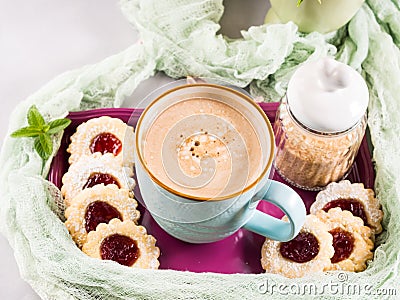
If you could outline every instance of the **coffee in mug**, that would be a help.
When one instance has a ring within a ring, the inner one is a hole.
[[[251,123],[242,113],[226,103],[210,98],[191,98],[173,104],[160,113],[151,125],[146,135],[143,148],[143,155],[144,161],[150,171],[165,185],[179,193],[193,199],[202,199],[211,200],[239,192],[249,184],[255,182],[262,171],[262,166],[259,162],[264,159],[258,137]]]

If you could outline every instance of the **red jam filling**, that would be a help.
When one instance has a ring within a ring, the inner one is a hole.
[[[107,153],[111,153],[115,155],[115,156],[119,154],[122,148],[122,144],[120,140],[114,135],[110,133],[104,132],[106,133],[101,133],[94,137],[92,140],[90,147],[90,151],[93,153],[97,152],[101,152],[103,154]]]
[[[89,188],[102,183],[105,185],[112,184],[116,184],[120,189],[120,185],[116,178],[109,174],[107,174],[95,172],[91,174],[82,189],[84,189]]]
[[[104,223],[108,224],[111,219],[117,218],[122,221],[122,217],[120,213],[117,209],[105,202],[101,201],[96,201],[89,204],[86,210],[85,215],[85,228],[87,232],[91,231],[96,230],[97,224]]]
[[[111,260],[116,262],[122,265],[128,266],[132,266],[136,262],[140,255],[140,252],[136,241],[126,236],[118,234],[114,234],[104,239],[100,247],[100,252],[102,260]]]
[[[364,225],[368,225],[368,223],[364,208],[364,205],[359,201],[355,199],[338,199],[331,201],[324,206],[323,209],[326,213],[327,212],[332,208],[338,207],[344,210],[350,211],[353,215],[359,217],[364,221]]]
[[[319,254],[319,244],[317,239],[312,233],[306,232],[300,232],[293,240],[286,242],[282,242],[280,245],[280,252],[283,257],[298,263],[302,263],[310,261]]]
[[[331,259],[332,264],[333,263],[337,263],[346,259],[350,257],[351,253],[353,252],[355,239],[351,233],[343,230],[339,228],[336,228],[328,232],[333,236],[333,246],[335,251],[334,255]]]

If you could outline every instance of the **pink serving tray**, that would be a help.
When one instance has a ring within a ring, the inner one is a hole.
[[[157,245],[160,249],[160,269],[171,269],[183,271],[204,272],[213,272],[230,274],[235,273],[263,273],[260,263],[261,255],[260,251],[265,238],[256,234],[241,229],[231,236],[221,241],[205,244],[190,244],[173,238],[160,228],[143,206],[139,187],[135,186],[135,196],[139,202],[140,209],[142,213],[140,224],[146,227],[149,234],[153,235],[157,240]],[[73,123],[65,130],[60,149],[53,160],[48,179],[61,189],[62,177],[68,169],[68,154],[66,150],[70,141],[70,137],[75,131],[78,125],[92,118],[107,116],[119,118],[125,122],[129,122],[131,126],[135,126],[138,119],[143,110],[128,108],[108,108],[70,113],[68,117]],[[348,179],[353,182],[363,182],[366,188],[373,188],[374,180],[374,170],[365,136]],[[260,106],[273,124],[276,111],[279,103],[260,103]],[[258,209],[280,218],[283,214],[279,209],[261,200]],[[316,192],[306,191],[294,188],[301,196],[308,210],[315,198]],[[275,171],[274,179],[285,183]]]

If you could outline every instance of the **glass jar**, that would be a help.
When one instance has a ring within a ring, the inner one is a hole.
[[[328,184],[345,178],[351,169],[366,130],[367,118],[366,112],[369,99],[368,87],[360,74],[349,66],[329,58],[326,58],[311,62],[307,62],[296,70],[289,82],[286,95],[282,99],[276,117],[274,128],[277,152],[275,159],[275,168],[284,179],[293,185],[308,190],[321,190]]]
[[[347,130],[340,132],[336,132],[330,133],[317,131],[309,128],[302,124],[294,117],[289,108],[286,96],[283,97],[277,113],[274,128],[276,143],[276,149],[275,168],[284,179],[293,185],[300,188],[308,190],[320,190],[328,184],[345,178],[350,171],[355,158],[357,154],[366,129],[367,119],[366,115],[355,125]]]

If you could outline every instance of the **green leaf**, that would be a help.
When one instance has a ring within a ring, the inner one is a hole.
[[[15,138],[26,137],[35,137],[39,136],[42,132],[40,128],[38,128],[31,126],[27,126],[29,127],[24,127],[15,131],[12,134],[11,132],[11,137]]]
[[[43,160],[47,160],[48,158],[48,156],[42,146],[40,142],[39,137],[37,137],[34,142],[34,147],[36,151],[42,159]]]
[[[52,154],[53,148],[53,144],[51,139],[49,135],[41,133],[36,139],[35,138],[34,145],[35,149],[43,160],[47,160],[50,156]]]
[[[43,133],[47,133],[50,128],[51,127],[47,124],[46,124],[42,126],[41,131]]]
[[[71,122],[72,121],[66,118],[62,118],[64,119],[59,119],[49,122],[48,124],[50,127],[48,131],[46,132],[49,134],[54,134],[59,132],[63,130],[70,125]]]
[[[35,105],[32,105],[28,111],[27,117],[28,121],[28,124],[35,127],[40,127],[44,125],[45,124],[45,120],[44,119],[40,113]]]

